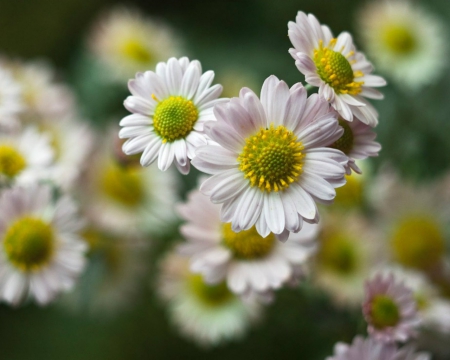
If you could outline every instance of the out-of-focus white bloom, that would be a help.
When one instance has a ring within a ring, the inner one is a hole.
[[[180,246],[180,251],[190,257],[191,270],[196,273],[201,273],[206,281],[210,283],[217,283],[225,280],[230,290],[239,295],[251,296],[255,294],[267,294],[299,276],[295,270],[303,265],[316,249],[315,239],[318,229],[318,225],[305,224],[303,228],[299,233],[291,235],[288,241],[284,244],[278,241],[273,233],[264,238],[259,235],[254,227],[237,233],[233,232],[229,223],[222,223],[220,219],[220,206],[210,202],[208,197],[197,191],[193,191],[188,196],[188,203],[178,205],[179,214],[188,222],[181,227],[181,232],[188,241]]]
[[[413,295],[413,291],[391,273],[387,275],[380,273],[376,275],[365,284],[365,298],[363,304],[363,313],[365,318],[368,323],[368,330],[370,335],[383,342],[407,341],[411,336],[415,335],[415,329],[418,325],[420,321],[417,310],[416,301]]]
[[[1,130],[13,130],[19,126],[20,122],[18,116],[24,108],[22,94],[22,89],[19,83],[15,81],[12,75],[5,66],[0,66],[0,124]]]
[[[360,336],[356,336],[351,345],[343,343],[336,343],[334,350],[334,355],[325,359],[328,360],[431,360],[430,354],[422,352],[417,354],[412,346],[406,346],[399,348],[394,344],[387,344],[370,337],[365,339]]]
[[[407,0],[393,0],[389,1],[373,1],[364,6],[358,15],[359,30],[362,35],[364,45],[367,51],[374,61],[380,71],[391,77],[402,87],[406,89],[419,89],[424,85],[432,83],[442,72],[447,63],[446,59],[448,49],[446,37],[446,30],[438,17],[428,13],[415,4]]]
[[[263,237],[267,237],[271,231],[285,241],[291,232],[300,232],[304,222],[318,223],[317,202],[331,204],[335,196],[335,188],[345,184],[344,176],[345,170],[341,163],[347,163],[347,158],[341,151],[325,147],[338,139],[343,132],[336,119],[336,113],[331,111],[327,102],[315,95],[308,98],[304,87],[299,83],[290,88],[274,76],[270,76],[263,84],[260,99],[249,88],[243,88],[238,98],[232,98],[229,103],[215,107],[214,112],[218,121],[205,125],[206,132],[215,143],[197,149],[193,165],[201,171],[213,175],[201,185],[201,191],[215,203],[222,203],[221,218],[223,222],[231,222],[233,231],[247,230],[256,225],[256,230]]]
[[[89,42],[91,52],[109,67],[107,74],[114,80],[124,81],[130,78],[137,72],[152,68],[159,62],[163,61],[172,56],[177,56],[180,52],[178,40],[174,36],[172,31],[165,23],[143,16],[138,10],[121,7],[117,7],[101,15],[94,27]]]
[[[84,254],[87,247],[85,243],[78,234],[81,223],[76,214],[76,207],[68,197],[62,197],[56,202],[52,200],[52,189],[48,186],[34,186],[29,188],[15,187],[4,191],[0,198],[0,295],[3,300],[17,306],[29,296],[35,299],[39,304],[43,305],[52,301],[58,293],[71,289],[85,264]]]
[[[129,89],[132,94],[124,102],[125,107],[134,114],[124,117],[120,123],[123,127],[119,133],[119,138],[130,138],[123,144],[123,151],[128,155],[137,154],[142,152],[141,161],[142,166],[148,166],[158,158],[158,168],[164,172],[174,163],[182,175],[190,172],[190,161],[195,155],[195,148],[207,144],[208,137],[204,134],[204,123],[215,119],[213,109],[215,105],[229,100],[219,98],[222,91],[222,86],[218,84],[211,86],[214,76],[214,72],[208,71],[202,74],[201,62],[184,57],[179,59],[172,58],[166,63],[157,63],[156,72],[150,71],[137,74],[135,79],[129,81]]]
[[[333,106],[345,120],[352,121],[354,116],[364,123],[373,127],[378,124],[378,113],[366,99],[383,99],[382,94],[373,88],[386,85],[385,80],[379,76],[372,75],[373,66],[366,59],[363,53],[357,51],[350,34],[346,32],[340,33],[336,39],[328,27],[320,24],[314,15],[298,12],[295,22],[290,21],[288,35],[294,47],[289,50],[299,71],[305,75],[306,82],[319,88],[319,94]]]
[[[162,299],[167,305],[170,316],[179,331],[185,336],[206,347],[217,345],[223,342],[242,337],[252,322],[259,318],[261,307],[251,300],[245,302],[228,290],[225,282],[213,285],[206,284],[201,275],[190,273],[188,259],[171,253],[162,262],[158,284],[158,291]]]
[[[40,134],[35,128],[28,127],[20,133],[0,136],[0,183],[31,184],[38,180],[49,178],[49,170],[54,157],[54,153],[51,147],[48,134]]]

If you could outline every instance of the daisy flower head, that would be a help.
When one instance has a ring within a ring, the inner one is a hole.
[[[410,0],[395,0],[393,1],[372,1],[365,5],[358,14],[359,29],[367,51],[381,72],[387,75],[399,84],[410,90],[418,90],[423,86],[431,83],[441,74],[447,64],[446,59],[448,49],[444,25],[437,16],[432,15]]]
[[[308,98],[304,87],[299,83],[289,89],[286,83],[271,75],[263,84],[260,99],[249,89],[243,87],[238,98],[232,98],[229,103],[217,106],[213,109],[218,121],[205,125],[206,132],[215,143],[197,149],[193,164],[197,169],[213,176],[203,182],[200,189],[206,195],[210,196],[212,203],[222,203],[221,218],[223,222],[231,222],[232,230],[236,232],[250,229],[256,225],[256,230],[262,237],[266,237],[272,232],[282,240],[286,240],[290,232],[300,232],[304,221],[316,224],[319,220],[316,202],[331,203],[335,196],[334,188],[344,185],[345,168],[340,164],[348,159],[341,151],[325,147],[339,139],[343,132],[336,119],[336,113],[330,110],[328,103],[315,94]]]
[[[138,71],[142,71],[149,68],[153,68],[158,62],[163,61],[171,56],[176,56],[179,52],[179,41],[169,26],[163,22],[146,16],[136,9],[123,7],[116,7],[102,14],[93,28],[89,42],[91,52],[110,70],[109,75],[115,77],[111,80],[122,81],[129,78]]]
[[[161,298],[168,307],[172,322],[176,325],[178,330],[186,337],[205,347],[215,346],[227,341],[241,338],[253,322],[257,320],[261,313],[261,306],[252,300],[244,301],[232,293],[227,287],[225,282],[214,284],[208,284],[201,275],[191,273],[189,269],[189,260],[172,252],[162,261],[158,283],[158,292]]]
[[[222,86],[218,84],[211,86],[214,76],[214,72],[208,71],[202,74],[201,62],[184,57],[179,59],[170,58],[167,63],[159,62],[156,68],[156,72],[150,71],[143,73],[137,73],[136,78],[129,81],[129,89],[132,94],[124,102],[125,107],[133,114],[123,118],[120,124],[123,128],[119,131],[119,137],[130,139],[123,144],[123,152],[128,155],[137,154],[142,152],[141,161],[142,166],[148,166],[158,158],[158,169],[166,171],[173,163],[182,174],[190,173],[190,160],[194,157],[196,147],[206,145],[208,139],[204,132],[204,122],[215,120],[213,112],[214,106],[228,99],[218,99],[222,91]]]
[[[320,24],[314,15],[298,12],[295,22],[288,22],[288,35],[294,47],[289,50],[299,71],[305,75],[306,82],[319,88],[319,94],[328,101],[339,113],[342,118],[351,122],[355,116],[361,121],[372,127],[376,126],[378,122],[378,115],[376,111],[366,98],[375,99],[383,99],[382,93],[373,88],[387,85],[383,78],[371,74],[373,67],[366,59],[363,53],[359,52],[355,48],[351,35],[346,32],[340,33],[336,39],[328,27]]]
[[[272,291],[301,276],[296,270],[303,265],[314,252],[316,248],[315,237],[319,225],[305,224],[301,232],[292,235],[285,244],[278,241],[273,233],[264,238],[256,231],[255,227],[236,233],[232,230],[230,223],[222,223],[220,219],[220,205],[214,204],[204,195],[196,189],[189,194],[187,203],[178,205],[178,211],[183,219],[188,222],[179,229],[188,241],[178,247],[182,254],[190,257],[191,270],[195,273],[200,273],[208,283],[215,283],[226,281],[228,287],[233,293],[247,297],[255,295],[265,298],[271,297]]]
[[[51,187],[44,185],[25,188],[21,187],[15,187],[5,190],[0,197],[0,237],[1,241],[0,262],[0,295],[3,300],[13,305],[20,305],[28,296],[34,298],[38,304],[44,305],[50,302],[62,291],[70,290],[74,285],[85,264],[85,253],[87,246],[78,233],[82,224],[76,213],[76,206],[69,198],[64,196],[54,201]]]
[[[369,334],[383,342],[407,341],[410,337],[415,335],[415,329],[419,323],[419,319],[415,300],[412,290],[406,286],[403,282],[396,279],[393,274],[386,275],[382,274],[378,274],[365,283],[365,298],[363,304],[363,313],[368,325]]]

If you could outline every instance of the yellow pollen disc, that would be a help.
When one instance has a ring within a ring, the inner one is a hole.
[[[361,207],[364,201],[364,183],[363,178],[359,175],[353,173],[350,175],[345,175],[346,181],[347,181],[345,185],[341,187],[336,189],[336,197],[333,205],[339,206],[344,208],[348,208]]]
[[[343,275],[347,275],[352,273],[358,268],[358,253],[353,241],[344,234],[334,232],[322,237],[321,246],[317,255],[319,264],[323,267]]]
[[[353,53],[348,53],[346,58],[342,53],[329,49],[335,46],[336,39],[331,39],[329,46],[330,48],[323,46],[323,41],[320,39],[319,48],[314,50],[313,60],[317,68],[317,72],[322,80],[332,87],[337,94],[345,94],[358,95],[362,90],[363,82],[359,82],[355,81],[355,77],[359,77],[363,75],[361,72],[354,72],[347,57],[351,57]]]
[[[140,41],[134,40],[129,40],[124,42],[121,48],[121,51],[124,56],[135,61],[139,63],[148,63],[152,60],[153,56],[145,46]]]
[[[400,25],[392,25],[385,28],[382,34],[382,39],[387,48],[393,52],[401,55],[405,55],[409,54],[415,50],[417,44],[415,38],[410,29]]]
[[[398,324],[400,320],[400,312],[399,308],[397,304],[390,296],[386,295],[376,295],[372,300],[370,315],[372,325],[377,329],[381,329],[394,326]]]
[[[348,155],[352,149],[354,144],[354,137],[353,132],[347,121],[340,119],[339,120],[339,124],[344,130],[344,132],[342,136],[329,147],[336,149],[341,150],[344,154]]]
[[[142,172],[141,168],[133,167],[124,167],[113,164],[110,164],[105,170],[101,176],[99,184],[104,194],[116,202],[124,206],[130,207],[134,207],[142,203],[145,193],[145,189],[142,177]]]
[[[213,284],[213,285],[205,283],[201,275],[190,275],[189,282],[190,288],[195,296],[207,306],[219,306],[233,299],[234,295],[230,291],[224,281],[218,284]]]
[[[237,233],[232,230],[230,222],[223,225],[223,239],[222,241],[225,246],[231,250],[235,258],[240,259],[257,259],[265,257],[271,252],[276,241],[275,235],[271,233],[266,237],[264,238],[259,234],[254,225],[251,229],[242,231]]]
[[[445,253],[445,241],[439,225],[432,219],[426,217],[416,216],[412,216],[404,219],[397,225],[393,233],[391,244],[394,257],[396,261],[405,266],[425,270],[429,268],[441,260]]]
[[[246,144],[238,157],[239,169],[245,174],[245,178],[249,179],[251,186],[258,186],[260,190],[269,192],[283,190],[289,187],[292,182],[296,181],[302,172],[304,154],[302,154],[303,146],[301,142],[298,142],[296,136],[282,125],[275,128],[272,124],[269,129],[261,129],[258,133],[246,139]]]
[[[13,146],[7,145],[0,145],[0,173],[9,177],[14,177],[18,175],[21,171],[25,169],[26,165],[26,161],[22,154],[17,151]]]
[[[54,251],[54,247],[55,243],[53,231],[50,225],[39,219],[31,217],[24,217],[17,220],[7,229],[3,239],[4,250],[10,262],[16,267],[24,271],[34,271],[49,263]]]
[[[199,112],[193,102],[180,96],[170,96],[170,97],[158,103],[156,107],[153,122],[155,132],[163,139],[163,142],[172,142],[179,139],[185,138],[192,130],[198,118]]]

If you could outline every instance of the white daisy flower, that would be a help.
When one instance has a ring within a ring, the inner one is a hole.
[[[183,335],[206,347],[211,346],[242,337],[251,324],[260,316],[261,308],[258,304],[250,300],[245,302],[228,290],[225,282],[213,285],[206,284],[201,275],[193,274],[189,271],[189,259],[171,253],[163,261],[158,283],[158,292],[165,304],[167,304],[172,321]]]
[[[11,183],[20,184],[31,184],[38,180],[48,178],[49,174],[49,168],[53,161],[54,153],[47,134],[40,134],[35,128],[29,127],[19,134],[3,135],[0,136],[0,184],[7,184]]]
[[[377,142],[375,140],[377,134],[373,131],[371,127],[358,120],[355,118],[352,122],[348,122],[340,118],[339,120],[339,124],[344,130],[343,135],[329,147],[341,150],[346,155],[348,156],[348,163],[343,165],[345,166],[347,175],[351,174],[352,170],[359,174],[363,173],[354,160],[363,160],[369,157],[377,157],[379,152],[381,149],[381,145]]]
[[[123,81],[133,76],[136,72],[155,67],[158,62],[163,61],[171,56],[176,56],[179,52],[179,41],[175,37],[172,30],[162,22],[145,16],[137,10],[124,7],[116,7],[101,15],[93,29],[89,42],[91,52],[108,68],[108,75],[115,80]]]
[[[371,336],[383,342],[407,341],[410,337],[416,335],[415,329],[420,322],[415,301],[412,290],[405,285],[401,280],[396,279],[392,273],[386,276],[380,273],[365,283],[365,298],[363,304],[363,313],[365,318],[368,323],[368,331]]]
[[[24,107],[22,95],[22,89],[19,83],[15,81],[12,75],[5,66],[0,66],[0,125],[3,130],[13,130],[20,125],[20,121],[18,115],[23,111]]]
[[[193,191],[188,196],[188,203],[177,206],[182,219],[189,221],[181,227],[180,231],[188,241],[180,246],[180,252],[190,257],[191,270],[196,273],[200,273],[208,283],[217,283],[225,280],[230,290],[239,295],[251,296],[260,294],[269,296],[272,291],[295,279],[298,275],[294,269],[302,266],[316,249],[315,237],[318,230],[318,225],[306,224],[300,233],[292,235],[289,240],[284,244],[278,241],[273,233],[264,238],[256,232],[255,227],[237,233],[233,232],[229,223],[222,223],[220,219],[220,206],[210,202],[208,197],[197,191]]]
[[[370,337],[365,339],[360,336],[356,336],[351,345],[343,343],[336,343],[334,350],[334,355],[325,359],[328,360],[430,360],[431,356],[427,353],[422,352],[420,353],[415,352],[414,346],[406,346],[399,348],[394,344],[387,344]]]
[[[213,203],[223,203],[221,215],[222,222],[231,222],[233,231],[249,230],[255,225],[258,233],[265,238],[272,232],[285,241],[291,232],[297,232],[301,230],[304,221],[318,223],[318,215],[316,202],[331,203],[335,196],[334,188],[344,185],[345,168],[339,163],[347,161],[347,157],[340,151],[324,147],[339,139],[343,132],[336,119],[336,113],[329,110],[329,105],[315,94],[307,99],[306,91],[299,82],[290,89],[286,83],[272,76],[265,81],[261,91],[261,100],[249,89],[245,88],[241,90],[239,98],[234,98],[227,104],[214,107],[214,112],[218,121],[205,125],[205,129],[210,138],[217,143],[198,148],[192,164],[201,171],[214,175],[202,184],[201,191],[210,197]]]
[[[359,30],[362,35],[364,46],[381,72],[391,77],[400,85],[413,90],[419,90],[425,85],[432,83],[442,72],[447,64],[446,57],[448,51],[447,40],[445,35],[447,31],[442,21],[436,16],[427,12],[409,0],[394,0],[392,1],[373,1],[362,8],[358,15]]]
[[[33,298],[41,305],[51,302],[59,292],[71,289],[85,264],[84,254],[87,247],[85,243],[78,234],[81,223],[76,214],[76,208],[73,202],[67,197],[62,197],[56,202],[52,200],[53,195],[50,186],[34,186],[29,188],[15,187],[4,191],[0,198],[0,236],[1,240],[0,263],[0,297],[5,301],[17,306],[29,296]]]
[[[214,72],[208,71],[203,74],[200,62],[196,60],[190,61],[185,57],[178,59],[172,58],[166,63],[160,62],[156,68],[156,72],[148,71],[136,74],[136,79],[130,80],[129,87],[132,94],[124,102],[125,107],[134,114],[124,118],[119,124],[124,127],[119,133],[119,138],[130,138],[123,146],[123,151],[128,155],[144,152],[141,157],[142,166],[148,166],[158,158],[158,168],[163,171],[167,170],[173,162],[182,174],[189,174],[190,166],[189,160],[195,156],[194,150],[199,146],[207,144],[207,137],[204,133],[203,128],[206,121],[215,120],[212,109],[215,105],[228,100],[218,98],[222,91],[222,86],[218,84],[211,86],[214,76]]]
[[[289,22],[289,28],[288,35],[294,47],[289,50],[291,56],[295,59],[295,63],[300,72],[304,73],[306,82],[319,88],[319,94],[333,106],[345,120],[352,121],[354,116],[366,124],[375,127],[378,122],[378,113],[365,98],[382,99],[382,94],[373,88],[387,85],[383,78],[371,74],[373,67],[366,59],[363,53],[356,51],[351,35],[345,31],[335,38],[328,27],[320,24],[314,15],[298,12],[295,22]]]

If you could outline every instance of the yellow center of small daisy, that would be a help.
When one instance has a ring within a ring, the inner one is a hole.
[[[318,262],[324,267],[334,272],[344,275],[352,274],[358,266],[358,254],[353,241],[348,238],[344,234],[334,233],[327,236],[325,236],[318,253]]]
[[[172,142],[179,139],[185,138],[192,130],[198,118],[199,112],[198,110],[191,100],[188,100],[180,96],[170,96],[170,97],[159,102],[156,107],[153,119],[154,130],[163,140],[163,142]]]
[[[25,169],[26,165],[25,159],[20,152],[17,151],[13,146],[7,145],[0,145],[0,173],[9,177],[14,177],[18,175],[21,171]]]
[[[261,191],[267,191],[267,192],[284,190],[299,177],[302,172],[304,154],[302,154],[303,146],[301,142],[299,142],[294,134],[281,125],[275,128],[272,124],[269,129],[261,129],[256,135],[249,137],[245,140],[246,143],[238,158],[239,168],[250,181],[251,186],[258,186]]]
[[[192,291],[196,297],[206,305],[211,306],[218,306],[234,298],[234,296],[228,288],[225,282],[222,282],[218,284],[206,284],[201,275],[191,275],[189,279],[189,284]]]
[[[251,229],[242,231],[238,233],[233,231],[230,223],[224,224],[222,229],[223,243],[233,254],[234,258],[247,260],[254,259],[259,259],[265,257],[271,252],[276,241],[275,235],[271,233],[266,237],[264,238],[259,234],[254,225]]]
[[[399,308],[397,304],[390,296],[384,295],[376,295],[372,300],[372,304],[370,312],[371,323],[375,328],[380,329],[397,325],[400,320],[400,312]]]
[[[339,124],[344,130],[344,132],[342,136],[329,147],[336,149],[341,150],[344,154],[348,155],[352,149],[354,144],[354,137],[353,132],[347,121],[340,119],[339,120]]]
[[[410,54],[416,47],[416,40],[410,29],[400,25],[392,25],[385,28],[383,32],[382,38],[385,44],[391,51],[400,55]]]
[[[3,239],[3,243],[4,249],[9,261],[16,267],[24,271],[34,271],[49,263],[54,251],[54,235],[51,225],[40,219],[32,217],[24,217],[15,221],[7,230]]]
[[[129,207],[134,207],[140,204],[145,196],[145,189],[142,177],[141,168],[129,167],[123,167],[112,164],[104,171],[101,177],[100,185],[105,195],[120,204]]]
[[[125,42],[122,46],[121,50],[124,56],[135,61],[139,63],[148,63],[152,60],[153,56],[149,51],[140,41],[134,40],[130,40]]]
[[[396,261],[405,266],[424,270],[429,268],[440,260],[444,256],[445,250],[445,241],[439,225],[432,219],[426,217],[416,216],[412,216],[402,220],[397,226],[394,231],[391,243],[394,257]]]
[[[333,88],[337,94],[347,94],[356,95],[360,93],[363,82],[354,82],[355,77],[359,77],[363,76],[363,73],[359,71],[354,72],[351,66],[351,62],[347,59],[355,54],[351,52],[345,56],[340,52],[335,51],[331,49],[335,46],[337,39],[332,39],[330,42],[328,47],[323,47],[323,41],[320,39],[319,48],[314,50],[313,60],[316,66],[318,74],[323,81]]]
[[[363,205],[364,197],[364,183],[363,178],[359,175],[354,174],[350,175],[345,175],[346,181],[347,181],[345,185],[341,187],[336,189],[336,197],[334,203],[337,207],[338,206],[346,208],[359,207]]]

